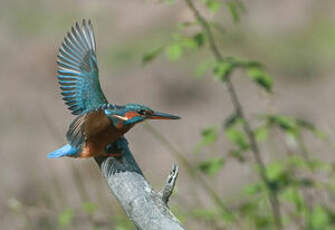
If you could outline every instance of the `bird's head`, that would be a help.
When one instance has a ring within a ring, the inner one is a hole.
[[[180,117],[175,115],[164,113],[158,112],[151,109],[145,106],[137,104],[128,104],[119,109],[117,113],[112,115],[112,117],[121,120],[124,125],[132,125],[138,123],[147,119],[152,119],[169,120],[180,119]]]

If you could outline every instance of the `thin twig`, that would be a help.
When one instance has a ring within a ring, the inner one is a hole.
[[[176,149],[174,145],[173,145],[156,129],[148,123],[145,123],[144,127],[168,149],[169,149],[172,154],[182,163],[184,167],[192,177],[192,178],[196,178],[196,181],[202,186],[205,191],[207,191],[210,196],[213,200],[216,205],[223,211],[228,214],[234,217],[232,213],[226,206],[219,195],[216,192],[207,182],[203,177],[198,171],[199,170],[194,169],[190,162],[184,156],[180,151]]]
[[[227,76],[226,82],[229,93],[234,107],[237,115],[244,120],[243,125],[244,130],[248,137],[253,155],[259,168],[259,172],[260,176],[264,182],[268,189],[269,193],[269,198],[271,205],[274,219],[277,229],[282,229],[282,225],[280,209],[280,204],[278,199],[277,194],[272,188],[268,177],[267,177],[265,164],[263,161],[258,145],[256,141],[255,136],[245,115],[239,99],[231,79]],[[217,61],[222,62],[224,59],[217,46],[209,24],[206,20],[195,7],[192,0],[184,0],[189,8],[193,13],[195,17],[199,22],[207,36],[210,48]]]

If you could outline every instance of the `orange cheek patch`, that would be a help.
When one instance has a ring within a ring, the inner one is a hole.
[[[125,115],[128,119],[133,119],[131,118],[135,117],[140,115],[136,112],[126,112]]]

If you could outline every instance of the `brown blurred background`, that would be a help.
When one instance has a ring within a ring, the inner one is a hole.
[[[206,158],[206,151],[194,154],[194,146],[199,142],[201,129],[220,123],[233,112],[229,97],[223,86],[209,75],[196,80],[194,76],[194,67],[210,54],[205,49],[198,54],[188,53],[179,62],[170,62],[163,56],[143,67],[141,57],[147,50],[169,43],[177,22],[192,20],[192,16],[181,0],[172,5],[157,1],[105,0],[94,1],[84,0],[59,1],[25,0],[2,0],[0,4],[0,110],[0,217],[1,229],[57,229],[60,214],[71,209],[75,217],[67,229],[92,229],[92,223],[82,209],[83,202],[89,201],[97,205],[93,221],[103,229],[130,229],[117,203],[105,184],[93,160],[47,159],[46,154],[65,143],[65,133],[73,117],[62,102],[56,79],[56,60],[57,50],[65,34],[73,23],[84,18],[91,18],[94,23],[102,88],[110,102],[118,104],[135,103],[144,104],[160,111],[178,114],[184,118],[179,121],[150,123],[159,130],[194,164]],[[259,60],[267,66],[275,81],[274,94],[269,98],[240,73],[234,80],[250,119],[260,112],[277,112],[299,116],[314,122],[330,136],[334,138],[335,116],[335,81],[334,75],[335,43],[335,1],[291,0],[273,1],[257,0],[245,3],[247,11],[237,26],[233,24],[228,11],[224,8],[223,18],[216,18],[225,28],[226,32],[218,37],[219,44],[224,54]],[[177,159],[152,136],[141,123],[127,135],[132,150],[145,175],[157,190],[163,185],[171,166]],[[217,177],[207,178],[228,204],[238,200],[239,192],[245,183],[255,177],[252,168],[231,161]],[[176,192],[170,204],[176,212],[185,213],[198,207],[210,207],[212,202],[181,166]],[[313,151],[324,159],[334,160],[333,153],[314,140],[308,144]],[[230,147],[224,139],[215,152],[224,154]],[[203,229],[200,224],[196,226],[191,219],[185,219],[185,225],[190,229]],[[264,159],[268,160],[271,156],[265,153]]]

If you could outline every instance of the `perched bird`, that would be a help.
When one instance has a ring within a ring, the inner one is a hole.
[[[65,156],[82,158],[108,155],[106,148],[121,137],[131,128],[136,124],[147,119],[179,119],[180,117],[169,114],[157,112],[145,106],[137,104],[116,105],[108,103],[100,87],[97,61],[96,54],[96,46],[92,23],[83,19],[81,27],[77,22],[67,34],[59,50],[57,63],[58,65],[58,79],[65,103],[76,117],[70,125],[66,136],[68,144],[48,154],[48,158],[56,158]]]

